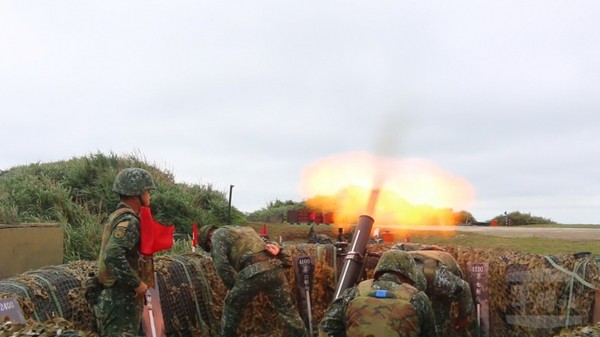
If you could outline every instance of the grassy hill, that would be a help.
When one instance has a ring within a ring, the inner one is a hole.
[[[225,191],[217,191],[211,184],[195,185],[175,183],[173,173],[161,169],[135,156],[121,156],[97,153],[64,161],[49,163],[38,163],[15,167],[5,171],[0,171],[0,223],[15,224],[36,222],[45,223],[57,223],[65,230],[65,256],[66,262],[80,259],[89,260],[96,258],[100,242],[102,225],[118,203],[118,197],[112,190],[112,185],[117,172],[126,167],[140,167],[150,171],[159,189],[152,193],[152,212],[156,220],[162,223],[176,226],[176,233],[191,233],[193,222],[201,225],[210,223],[219,225],[227,223],[229,212],[228,200]],[[245,215],[232,206],[231,214],[232,222],[241,223],[245,221]]]

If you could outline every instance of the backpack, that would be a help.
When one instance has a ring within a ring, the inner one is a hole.
[[[357,287],[358,293],[356,297],[349,302],[346,311],[346,335],[357,337],[367,336],[378,337],[406,336],[411,337],[416,337],[420,335],[420,322],[414,307],[409,301],[418,290],[407,284],[403,284],[394,290],[373,289],[373,280],[367,280],[360,283]]]

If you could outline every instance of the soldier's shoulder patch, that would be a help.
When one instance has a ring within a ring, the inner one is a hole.
[[[125,234],[129,224],[128,223],[127,221],[123,221],[123,222],[118,223],[115,229],[114,233],[114,237],[117,238],[121,238],[126,235]]]
[[[129,224],[129,222],[127,221],[122,221],[118,223],[117,226],[118,227],[122,227],[127,228]]]

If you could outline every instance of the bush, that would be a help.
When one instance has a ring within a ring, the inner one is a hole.
[[[529,213],[522,213],[518,211],[503,214],[495,217],[494,220],[497,220],[499,225],[506,226],[532,225],[537,224],[555,224],[557,223],[549,219],[537,216],[533,216]]]
[[[83,259],[92,260],[97,257],[99,249],[103,224],[118,203],[118,196],[112,190],[112,185],[116,175],[121,169],[129,167],[142,167],[152,174],[158,189],[152,192],[152,211],[156,220],[164,224],[175,225],[177,233],[190,233],[193,222],[201,225],[212,223],[218,225],[226,224],[229,219],[229,205],[225,192],[215,190],[211,185],[198,185],[176,184],[172,173],[158,168],[133,155],[120,157],[114,154],[105,155],[98,153],[87,156],[59,162],[42,164],[39,163],[16,167],[0,172],[0,223],[8,223],[12,224],[38,222],[47,223],[58,223],[65,232],[64,254],[66,262]],[[237,223],[245,222],[245,215],[232,206],[231,211],[231,220]]]
[[[288,211],[304,209],[306,208],[305,202],[295,202],[291,200],[283,201],[277,199],[268,203],[266,207],[251,213],[247,216],[249,221],[269,222],[269,219],[279,218],[285,220],[287,217],[287,213]]]

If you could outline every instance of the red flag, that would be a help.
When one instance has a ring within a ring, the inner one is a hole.
[[[193,231],[192,240],[192,246],[195,247],[198,245],[198,227],[196,223],[195,222],[192,226]]]
[[[154,221],[149,207],[142,206],[140,209],[141,229],[141,234],[140,253],[146,255],[151,255],[156,252],[172,248],[173,244],[173,235],[175,226],[166,226]]]
[[[266,223],[265,225],[264,223],[263,227],[260,232],[259,235],[263,236],[267,235]]]

